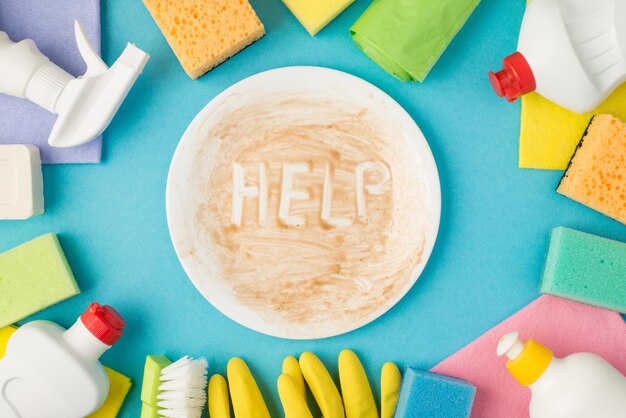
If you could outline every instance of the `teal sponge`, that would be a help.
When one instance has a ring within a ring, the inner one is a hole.
[[[80,293],[80,291],[57,238],[56,234],[46,234],[12,249],[0,255],[0,328],[4,327],[63,300]]]
[[[557,227],[552,231],[547,258],[540,287],[541,292],[621,312],[626,314],[626,243],[615,241],[563,227]]]

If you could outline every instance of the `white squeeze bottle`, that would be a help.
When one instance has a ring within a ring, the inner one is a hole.
[[[92,303],[71,328],[67,330],[50,321],[32,321],[17,329],[8,341],[5,355],[0,362],[0,418],[78,418],[87,416],[99,408],[108,396],[109,386],[108,377],[98,358],[115,343],[122,334],[125,323],[121,316],[111,307]]]
[[[524,94],[534,91],[555,103],[574,112],[581,113],[592,111],[617,87],[626,80],[626,0],[532,0],[528,5],[523,19],[518,44],[518,51],[503,60],[503,71],[489,73],[491,83],[497,94],[512,102]]]
[[[522,342],[517,331],[504,336],[498,343],[497,354],[509,357],[506,366],[512,375],[521,385],[528,386],[532,393],[529,409],[530,418],[626,418],[626,377],[600,356],[590,353],[575,353],[561,359],[554,357],[550,350],[532,339]]]

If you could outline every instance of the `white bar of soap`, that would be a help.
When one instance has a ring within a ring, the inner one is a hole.
[[[44,212],[43,180],[39,148],[33,145],[26,145],[17,144],[13,145],[0,145],[0,220],[19,219],[26,219]]]

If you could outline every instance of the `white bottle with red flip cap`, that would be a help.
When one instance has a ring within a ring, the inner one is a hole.
[[[503,59],[503,70],[489,73],[491,83],[496,93],[511,102],[525,94],[535,91],[555,103],[574,112],[581,113],[592,111],[616,88],[626,80],[626,0],[532,0],[527,7],[522,23],[517,52]]]
[[[107,350],[119,339],[125,326],[124,319],[111,307],[92,303],[71,328],[67,330],[50,321],[33,321],[22,326],[12,335],[7,344],[5,357],[0,360],[0,418],[75,418],[84,417],[96,411],[106,399],[109,389],[109,382],[107,374],[98,359]]]

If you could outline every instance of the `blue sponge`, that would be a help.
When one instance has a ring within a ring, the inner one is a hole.
[[[420,371],[413,368],[407,367],[403,379],[395,414],[395,418],[469,418],[474,399],[476,388],[471,384],[462,380],[427,372]]]

